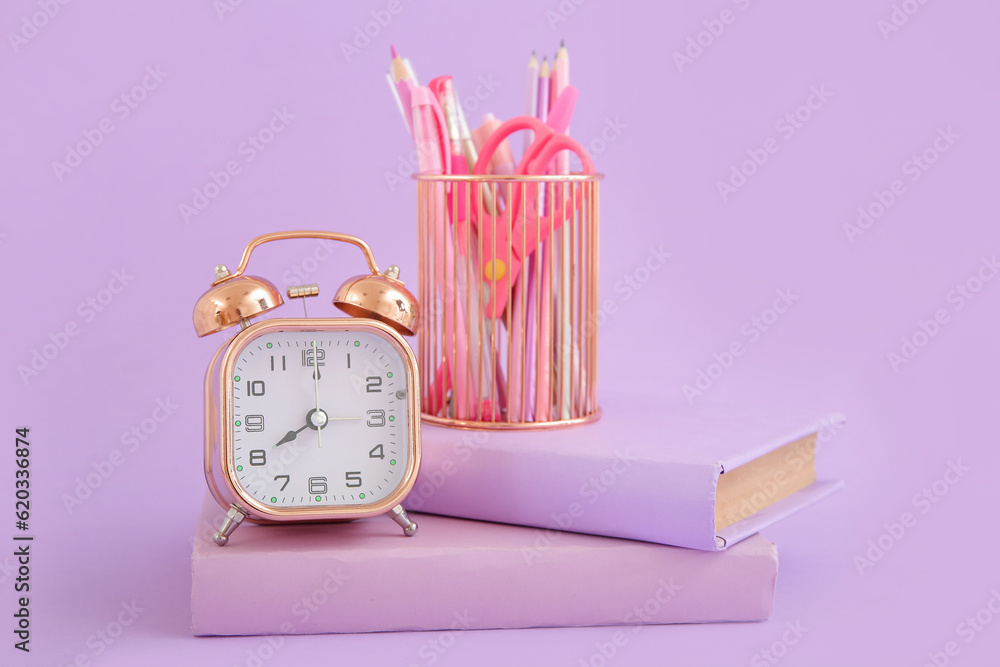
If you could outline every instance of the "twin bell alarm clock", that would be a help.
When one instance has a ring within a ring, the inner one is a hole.
[[[222,547],[243,520],[265,524],[350,520],[387,513],[411,537],[417,529],[400,504],[414,484],[420,463],[418,370],[415,357],[401,335],[413,335],[418,321],[418,303],[400,280],[396,265],[380,272],[368,244],[355,236],[321,231],[292,231],[261,235],[248,243],[235,273],[220,265],[215,268],[215,281],[194,307],[193,323],[198,337],[239,326],[236,334],[215,353],[205,378],[205,474],[211,493],[228,514],[213,540]],[[347,279],[334,295],[333,304],[350,316],[339,318],[308,318],[306,302],[320,293],[316,284],[289,287],[287,297],[302,300],[304,317],[253,319],[282,305],[284,299],[274,284],[264,278],[243,274],[254,249],[264,243],[291,239],[327,239],[356,245],[364,254],[371,273]]]

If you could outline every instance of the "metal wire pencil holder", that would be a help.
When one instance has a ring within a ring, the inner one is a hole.
[[[426,422],[455,427],[502,429],[533,429],[566,426],[596,420],[600,414],[597,396],[597,332],[599,240],[599,185],[604,175],[498,176],[417,175],[419,294],[423,320],[419,331],[417,356],[421,374],[422,417]]]

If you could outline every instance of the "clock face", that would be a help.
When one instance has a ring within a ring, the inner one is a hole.
[[[243,344],[231,366],[232,404],[228,416],[232,425],[231,478],[246,494],[267,506],[280,508],[371,505],[386,498],[403,483],[409,462],[409,406],[406,362],[389,337],[381,335],[376,328],[354,327],[344,330],[269,330]]]

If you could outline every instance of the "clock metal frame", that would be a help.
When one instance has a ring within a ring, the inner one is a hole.
[[[205,417],[205,476],[212,494],[223,507],[234,506],[242,512],[246,519],[255,523],[268,523],[347,520],[385,514],[401,502],[414,486],[420,465],[419,388],[416,359],[410,348],[396,331],[381,322],[365,318],[275,318],[251,325],[225,344],[215,355],[206,376]],[[354,331],[359,330],[373,331],[394,347],[403,360],[406,369],[407,439],[408,462],[400,482],[390,495],[378,501],[362,505],[340,506],[333,504],[302,507],[274,507],[262,503],[245,492],[237,482],[233,456],[234,428],[232,422],[233,384],[227,380],[233,375],[235,363],[243,349],[259,336],[276,331]]]

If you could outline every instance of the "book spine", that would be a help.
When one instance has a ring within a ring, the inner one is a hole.
[[[658,462],[636,456],[623,436],[623,445],[600,456],[555,450],[503,448],[476,445],[476,436],[469,432],[424,426],[422,464],[417,482],[404,504],[407,509],[443,515],[646,541],[715,552],[722,547],[715,537],[715,490],[721,466]]]
[[[195,635],[249,635],[341,633],[655,624],[765,620],[772,610],[778,562],[775,545],[758,534],[721,553],[708,553],[640,542],[554,532],[541,542],[530,529],[493,525],[476,538],[481,548],[386,548],[386,539],[359,549],[348,547],[306,551],[280,548],[288,532],[280,527],[253,527],[243,536],[244,548],[196,547],[192,563],[192,629]],[[447,523],[459,520],[417,515],[420,531],[462,532],[465,527],[449,528]],[[495,545],[490,535],[499,531],[504,539]],[[326,535],[327,545],[339,542]]]

